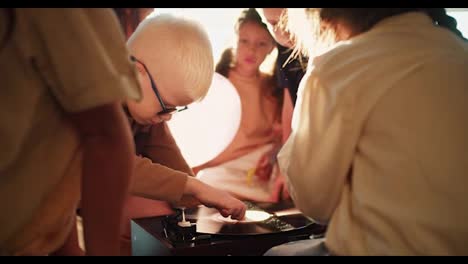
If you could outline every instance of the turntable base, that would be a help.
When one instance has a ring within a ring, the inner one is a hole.
[[[249,203],[250,207],[254,206],[256,210],[262,210],[272,215],[268,220],[257,223],[226,223],[216,226],[223,221],[212,221],[210,214],[217,212],[204,206],[187,211],[187,219],[194,224],[190,227],[181,227],[176,224],[181,218],[179,214],[168,216],[132,219],[131,223],[132,245],[132,255],[209,255],[262,255],[270,248],[280,244],[303,239],[308,239],[311,235],[320,236],[325,232],[326,227],[316,224],[297,212],[291,214],[293,208],[293,203],[269,204],[255,204]]]

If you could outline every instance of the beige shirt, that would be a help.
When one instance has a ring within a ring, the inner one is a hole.
[[[0,213],[0,254],[46,254],[58,248],[64,241],[72,227],[77,203],[80,197],[81,167],[81,143],[67,116],[66,112],[80,112],[97,106],[130,98],[137,99],[141,96],[134,68],[130,62],[123,35],[115,16],[110,9],[44,9],[17,9],[13,35],[4,48],[0,50],[0,78],[1,82],[0,97]],[[0,36],[4,36],[6,21],[6,16],[0,16]]]
[[[298,207],[310,217],[324,221],[330,221],[325,244],[337,255],[467,255],[468,251],[468,135],[468,51],[466,43],[447,30],[433,25],[429,17],[421,13],[408,13],[383,20],[368,32],[341,43],[333,49],[319,57],[311,64],[299,90],[299,100],[293,118],[293,133],[280,154],[280,165],[289,179],[291,193]]]
[[[134,174],[130,190],[133,195],[155,200],[163,200],[175,204],[181,200],[188,176],[193,176],[193,172],[183,157],[166,123],[163,122],[158,124],[146,127],[148,133],[143,133],[142,142],[138,142],[142,149],[140,155],[136,156]]]

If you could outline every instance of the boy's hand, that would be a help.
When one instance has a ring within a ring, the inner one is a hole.
[[[228,193],[222,190],[217,189],[206,184],[194,178],[189,177],[188,181],[187,181],[185,193],[193,195],[197,199],[205,206],[215,208],[225,217],[231,216],[232,219],[240,220],[244,218],[246,209],[246,205],[241,201],[235,198]]]

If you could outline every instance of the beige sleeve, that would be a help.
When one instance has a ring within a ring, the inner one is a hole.
[[[82,9],[60,8],[52,9],[43,9],[31,11],[33,21],[38,30],[46,52],[46,76],[50,79],[52,92],[67,112],[78,112],[101,105],[128,99],[140,100],[141,92],[134,66],[130,61],[124,38],[116,17],[111,9],[96,8]]]
[[[184,206],[189,207],[201,204],[192,196],[183,195],[188,176],[194,176],[193,172],[183,157],[166,123],[165,122],[150,126],[149,138],[144,146],[143,152],[147,158],[137,157],[134,180],[134,188],[132,188],[132,194],[152,199],[157,199],[170,202],[174,206]]]
[[[150,159],[139,156],[135,156],[135,167],[133,172],[132,183],[130,189],[131,194],[134,195],[150,199],[159,200],[163,200],[175,204],[181,200],[189,174],[178,171],[157,163],[153,163]]]
[[[287,177],[289,190],[296,205],[306,215],[320,222],[327,222],[338,204],[343,188],[346,182],[359,130],[352,127],[353,115],[352,106],[347,107],[337,106],[336,101],[329,98],[329,91],[315,76],[311,76],[302,81],[306,83],[300,95],[301,103],[296,105],[293,118],[292,133],[278,155],[279,165],[283,174]]]

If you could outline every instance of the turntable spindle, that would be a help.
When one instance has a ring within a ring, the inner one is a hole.
[[[178,225],[181,227],[191,227],[191,223],[188,221],[186,221],[185,214],[185,207],[181,207],[178,209],[181,209],[182,213],[182,221],[178,222]]]

